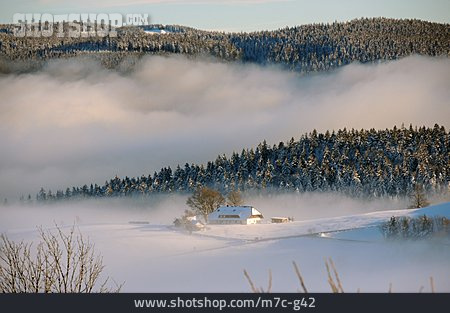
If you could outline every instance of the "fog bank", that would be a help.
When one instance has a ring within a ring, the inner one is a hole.
[[[53,61],[36,73],[0,76],[0,197],[18,197],[22,194],[34,194],[42,187],[53,189],[92,183],[103,184],[105,180],[115,176],[136,176],[152,173],[162,167],[194,162],[199,163],[214,159],[217,155],[252,147],[266,139],[271,145],[316,129],[320,131],[343,128],[389,128],[406,124],[433,126],[436,122],[449,128],[450,120],[450,60],[419,57],[409,57],[399,61],[373,65],[352,64],[334,72],[305,77],[276,69],[255,66],[193,61],[175,57],[166,58],[153,56],[143,59],[133,72],[127,74],[103,69],[94,61],[78,60]]]

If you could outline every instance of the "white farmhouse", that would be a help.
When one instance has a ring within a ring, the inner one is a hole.
[[[222,206],[217,209],[213,212],[208,215],[208,223],[211,224],[245,224],[243,225],[260,223],[263,218],[263,214],[251,206]]]

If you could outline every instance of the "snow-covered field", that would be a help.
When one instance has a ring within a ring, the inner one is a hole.
[[[257,285],[266,288],[269,268],[273,274],[273,292],[295,292],[301,288],[292,268],[292,261],[296,261],[304,277],[307,289],[314,292],[330,292],[323,260],[331,256],[336,266],[346,292],[387,292],[391,283],[393,292],[417,292],[423,287],[424,292],[430,291],[429,277],[433,276],[436,292],[450,292],[450,239],[393,242],[384,240],[377,226],[392,216],[412,215],[445,216],[450,218],[450,202],[417,210],[378,211],[370,213],[297,221],[285,224],[235,225],[211,225],[204,230],[191,235],[177,231],[166,223],[134,224],[123,222],[100,224],[79,223],[79,230],[94,242],[97,250],[104,256],[105,272],[119,282],[125,281],[124,292],[249,292],[250,288],[243,274],[243,269],[247,270]],[[37,234],[34,228],[8,227],[3,225],[0,231],[6,232],[12,240],[36,240]]]

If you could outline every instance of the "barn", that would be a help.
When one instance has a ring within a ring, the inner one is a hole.
[[[251,206],[222,206],[217,209],[213,212],[208,215],[208,224],[242,224],[246,225],[251,224],[256,224],[262,222],[263,216],[261,212]]]

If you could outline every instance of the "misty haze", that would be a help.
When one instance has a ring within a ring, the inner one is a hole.
[[[15,38],[10,25],[0,25],[0,235],[0,292],[30,292],[30,288],[7,289],[9,272],[3,270],[13,242],[33,242],[32,249],[40,249],[44,234],[79,233],[89,239],[105,266],[100,278],[112,277],[123,292],[256,292],[254,285],[272,293],[306,291],[292,265],[295,260],[309,292],[450,292],[450,254],[450,94],[449,25],[422,21],[381,18],[365,18],[342,23],[304,25],[256,33],[230,33],[170,25],[146,25],[119,29],[115,38]],[[333,263],[343,285],[336,288],[327,278],[328,261]],[[46,287],[45,292],[61,292],[60,286]],[[245,6],[262,5],[266,1],[247,1]],[[270,270],[274,278],[266,290]]]
[[[103,69],[95,61],[83,60],[53,61],[40,71],[27,74],[0,76],[0,122],[2,152],[0,166],[1,198],[8,198],[37,193],[40,187],[52,189],[95,183],[100,184],[116,175],[129,177],[151,174],[163,167],[205,162],[218,156],[253,147],[264,139],[273,144],[295,138],[314,129],[320,131],[346,129],[382,129],[400,125],[432,126],[436,123],[449,128],[450,64],[449,59],[434,59],[416,56],[394,62],[376,65],[353,64],[335,72],[304,77],[288,72],[249,65],[242,66],[213,62],[192,61],[179,57],[149,57],[141,61],[134,71],[124,74]]]

